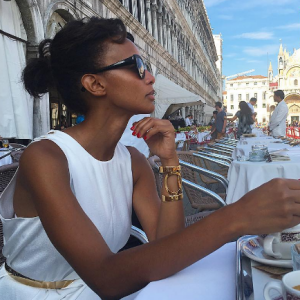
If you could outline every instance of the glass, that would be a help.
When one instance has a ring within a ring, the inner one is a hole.
[[[94,72],[93,73],[95,74],[110,70],[116,69],[124,66],[135,65],[137,72],[140,78],[143,79],[145,76],[145,72],[147,69],[147,68],[142,58],[138,55],[134,54],[134,55],[121,61],[117,62],[113,64],[97,70]]]
[[[300,243],[296,243],[298,244],[294,244],[291,248],[291,253],[293,265],[293,269],[294,271],[299,270],[300,270]]]
[[[9,143],[8,139],[3,139],[2,142],[3,147],[5,148],[9,148]]]

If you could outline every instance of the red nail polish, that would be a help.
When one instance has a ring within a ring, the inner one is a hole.
[[[135,137],[136,133],[134,130],[132,134],[133,135],[134,135]]]
[[[147,136],[146,135],[142,138],[145,140],[147,140]]]
[[[135,128],[133,125],[130,129],[130,130],[134,130]]]
[[[140,138],[141,136],[140,132],[139,134],[138,132],[137,137]]]

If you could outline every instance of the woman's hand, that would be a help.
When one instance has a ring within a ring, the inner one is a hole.
[[[143,138],[149,147],[151,152],[159,157],[162,161],[164,160],[168,161],[169,160],[177,159],[175,144],[175,133],[174,128],[170,121],[148,117],[146,117],[139,121],[140,122],[135,122],[131,128],[133,132],[132,134],[139,138]]]
[[[237,222],[241,235],[252,234],[267,234],[275,232],[279,232],[287,228],[293,227],[300,223],[300,181],[289,179],[283,179],[274,179],[253,190],[245,195],[237,202],[228,206],[235,211],[232,216]]]

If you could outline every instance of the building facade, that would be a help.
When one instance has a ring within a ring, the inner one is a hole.
[[[71,20],[94,16],[109,18],[121,18],[129,30],[135,36],[135,42],[138,47],[145,62],[154,75],[160,74],[187,90],[202,97],[208,106],[213,106],[215,101],[220,101],[222,93],[221,72],[222,47],[220,42],[216,50],[215,42],[203,0],[189,1],[185,0],[56,0],[13,0],[2,2],[6,5],[15,5],[20,15],[20,25],[26,31],[26,37],[22,42],[15,37],[17,43],[23,43],[26,58],[37,57],[39,43],[42,39],[53,37],[65,24]],[[66,116],[69,121],[73,123],[77,116],[67,110],[59,96],[54,90],[49,92],[49,102],[48,121],[44,121],[49,127],[54,128],[59,125],[62,115]],[[191,112],[200,123],[205,118],[204,105],[201,101],[189,106],[181,108],[182,116]],[[37,99],[32,99],[35,118],[44,120],[46,111],[41,109],[41,101]],[[44,126],[37,122],[33,127],[33,137],[44,133]],[[215,62],[219,61],[218,68]]]
[[[227,112],[234,115],[239,109],[239,102],[244,101],[248,102],[254,96],[257,100],[257,104],[254,109],[257,114],[257,121],[260,123],[265,123],[269,120],[268,107],[268,97],[269,85],[268,78],[260,75],[256,75],[254,76],[239,76],[233,79],[226,82],[226,93],[223,94],[223,99],[226,99],[226,105],[224,101],[224,103],[227,107]]]
[[[279,89],[283,90],[285,94],[285,101],[289,108],[289,114],[287,120],[290,125],[294,120],[299,122],[300,114],[300,53],[300,49],[294,49],[293,54],[290,54],[285,48],[284,51],[281,43],[279,50],[277,69],[277,73],[274,77],[274,72],[271,62],[268,71],[268,75],[270,90],[269,96],[270,102],[270,111],[274,110],[275,106],[274,107],[275,103],[272,103],[272,95],[274,90]]]
[[[287,120],[290,125],[294,120],[299,122],[300,114],[300,49],[295,49],[292,55],[285,48],[284,50],[281,43],[279,49],[276,75],[274,74],[274,70],[271,61],[268,70],[268,78],[261,75],[251,76],[240,76],[226,82],[226,92],[223,93],[223,101],[226,100],[227,111],[234,114],[239,110],[238,105],[241,100],[248,102],[251,97],[257,98],[257,104],[255,108],[258,123],[265,123],[269,121],[270,117],[276,106],[273,97],[274,91],[279,89],[284,91],[285,95],[285,101],[289,108],[289,114]]]

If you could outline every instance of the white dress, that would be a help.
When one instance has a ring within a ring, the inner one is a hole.
[[[52,141],[59,146],[67,158],[70,176],[70,186],[79,203],[84,211],[98,229],[111,251],[116,253],[125,245],[130,235],[132,203],[133,183],[130,154],[127,148],[120,143],[117,144],[113,158],[109,161],[98,161],[93,157],[77,142],[69,135],[59,131],[50,131],[47,135],[35,140],[47,139]],[[3,265],[0,269],[0,300],[7,300],[41,300],[72,299],[89,300],[100,299],[80,278],[64,258],[51,243],[38,217],[30,218],[22,218],[16,217],[13,208],[13,196],[15,188],[16,175],[0,198],[0,217],[3,223],[4,243],[3,253],[7,260],[8,266],[23,275],[32,279],[42,281],[76,280],[67,287],[55,290],[30,287],[17,282],[8,275]]]

